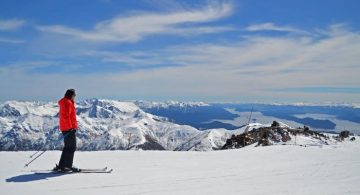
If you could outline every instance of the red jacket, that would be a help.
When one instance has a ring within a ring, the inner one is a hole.
[[[76,118],[76,112],[75,105],[74,101],[73,101],[65,97],[58,101],[59,108],[59,114],[60,130],[63,131],[68,131],[72,129],[77,129],[78,127],[77,121]]]

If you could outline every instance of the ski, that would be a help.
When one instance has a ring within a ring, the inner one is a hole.
[[[55,171],[49,170],[37,171],[33,171],[33,173],[38,174],[73,174],[90,173],[110,173],[114,170],[112,169],[108,169],[110,170],[103,170],[105,171],[99,170],[88,170],[77,172],[70,171],[68,172]]]
[[[109,168],[107,167],[103,167],[105,168],[95,168],[85,169],[81,169],[81,171],[105,171]]]
[[[102,168],[88,169],[81,169],[81,171],[79,172],[68,171],[66,172],[59,171],[47,170],[31,170],[31,172],[34,172],[36,174],[67,174],[84,173],[110,173],[114,170],[113,169],[109,169],[106,167]]]
[[[68,172],[52,171],[38,171],[32,173],[36,174],[78,174],[93,173],[111,173],[112,171],[112,169],[104,171],[86,171],[74,172],[70,171]]]
[[[105,170],[82,170],[79,172],[73,172],[76,173],[110,173],[114,170],[112,169],[109,169]]]

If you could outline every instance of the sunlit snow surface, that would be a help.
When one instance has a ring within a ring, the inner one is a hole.
[[[303,147],[292,145],[277,145],[265,147],[255,147],[251,146],[240,149],[221,151],[201,152],[145,151],[113,151],[77,152],[75,156],[75,164],[80,167],[88,168],[108,166],[115,170],[110,174],[79,174],[57,175],[37,175],[28,171],[34,169],[49,169],[57,162],[60,155],[59,151],[48,152],[28,168],[23,168],[24,163],[32,152],[0,152],[0,191],[1,195],[12,194],[84,194],[88,195],[95,194],[218,194],[319,194],[333,195],[346,194],[360,194],[360,138],[356,136],[356,141],[350,141],[328,145]]]

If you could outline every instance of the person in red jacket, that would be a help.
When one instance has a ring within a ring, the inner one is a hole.
[[[76,131],[78,127],[76,116],[75,99],[76,94],[74,89],[68,89],[62,99],[58,101],[59,109],[59,127],[63,135],[64,139],[64,146],[59,163],[54,169],[54,171],[70,171],[77,172],[81,171],[81,170],[73,166],[73,162],[74,154],[76,150]]]

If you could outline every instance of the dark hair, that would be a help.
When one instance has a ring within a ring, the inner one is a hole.
[[[65,94],[64,97],[68,98],[69,99],[73,98],[71,97],[74,96],[76,95],[75,90],[76,89],[68,89]]]

